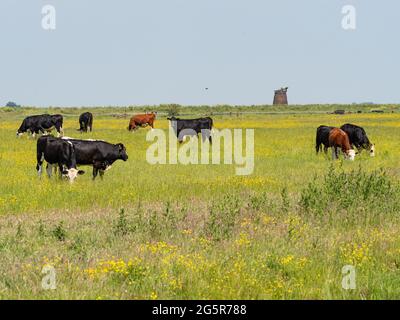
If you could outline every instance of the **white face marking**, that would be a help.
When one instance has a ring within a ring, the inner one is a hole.
[[[370,156],[373,157],[375,156],[375,145],[372,145],[370,149]]]
[[[348,151],[348,159],[352,161],[354,161],[356,153],[355,154],[355,150],[351,149]]]
[[[78,174],[78,170],[74,168],[73,168],[66,170],[67,172],[68,173],[64,174],[65,177],[68,178],[71,183],[75,180]]]

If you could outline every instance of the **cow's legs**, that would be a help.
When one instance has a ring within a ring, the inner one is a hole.
[[[95,167],[93,167],[93,180],[95,180],[95,178],[96,178],[99,171],[99,169]]]
[[[203,142],[207,139],[208,139],[210,144],[212,144],[211,130],[207,130],[209,129],[202,131],[201,129],[202,140]]]
[[[332,147],[332,159],[335,160],[336,160],[338,156],[337,155],[337,148],[336,147]]]
[[[55,127],[57,132],[57,137],[63,136],[64,134],[63,128],[60,126],[56,125]]]
[[[99,170],[99,174],[101,179],[103,179],[104,174],[104,170]]]
[[[50,179],[52,175],[52,164],[48,163],[46,169],[47,174]]]
[[[56,127],[57,135],[57,137],[60,137],[61,135],[61,129]]]

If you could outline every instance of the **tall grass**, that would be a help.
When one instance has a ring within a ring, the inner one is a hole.
[[[128,134],[126,119],[110,117],[95,117],[94,132],[83,136],[125,143],[130,159],[126,162],[117,162],[105,175],[104,180],[91,181],[90,173],[83,176],[72,185],[54,179],[38,178],[35,169],[35,141],[25,138],[16,140],[15,131],[20,121],[14,115],[2,113],[0,127],[0,298],[81,299],[179,299],[183,298],[204,299],[381,299],[398,297],[400,250],[398,141],[400,137],[398,114],[373,115],[369,114],[335,115],[279,115],[214,117],[217,128],[255,128],[255,171],[251,176],[239,177],[234,175],[234,167],[227,165],[179,166],[150,166],[145,159],[145,151],[149,144],[145,141],[146,129]],[[378,150],[375,159],[363,153],[353,162],[334,162],[323,155],[316,156],[314,150],[315,128],[322,124],[340,125],[345,122],[353,122],[364,126]],[[354,265],[357,275],[356,290],[344,290],[341,285],[343,265]],[[57,290],[45,290],[41,287],[42,269],[46,265],[55,266]],[[72,116],[67,118],[65,126],[66,134],[76,136],[77,120]],[[156,127],[166,130],[169,124],[164,120],[157,120]]]

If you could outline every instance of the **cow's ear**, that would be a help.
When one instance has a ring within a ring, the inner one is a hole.
[[[78,173],[78,175],[82,175],[86,172],[83,170],[79,170]]]
[[[118,146],[120,151],[122,151],[124,149],[124,145],[121,143],[119,143]]]
[[[67,175],[68,174],[68,170],[63,169],[62,173],[63,175]]]

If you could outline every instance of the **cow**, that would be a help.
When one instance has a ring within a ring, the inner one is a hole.
[[[332,156],[333,160],[338,159],[338,149],[340,148],[342,150],[345,159],[354,160],[355,156],[356,155],[355,150],[351,149],[350,141],[348,135],[342,130],[338,128],[334,128],[330,131],[329,136],[329,145],[332,149]]]
[[[370,142],[366,133],[364,129],[363,128],[356,125],[347,123],[340,127],[340,129],[347,133],[348,136],[350,141],[350,144],[358,149],[358,152],[360,152],[364,149],[369,151],[371,157],[375,157],[375,145]]]
[[[318,127],[316,133],[316,153],[318,154],[321,150],[322,146],[321,146],[323,143],[324,147],[324,153],[326,154],[328,150],[329,146],[329,135],[330,131],[335,127],[321,125],[321,126]]]
[[[156,112],[151,112],[153,113],[145,114],[140,114],[136,115],[131,118],[129,123],[128,130],[131,131],[138,129],[140,127],[146,127],[148,124],[153,130],[154,128],[154,121],[156,117]]]
[[[83,171],[77,169],[76,156],[75,148],[71,142],[50,136],[43,136],[38,139],[37,144],[37,162],[36,169],[40,178],[42,171],[42,165],[44,160],[46,160],[47,164],[46,170],[49,177],[51,177],[52,169],[53,165],[60,170],[60,175],[68,179],[71,183],[75,180],[77,176],[86,173]]]
[[[84,132],[88,132],[89,129],[91,133],[92,132],[93,118],[93,114],[89,112],[84,112],[86,113],[82,113],[79,118],[79,122],[80,128],[78,129],[81,133]]]
[[[121,143],[116,144],[112,144],[102,140],[96,140],[90,139],[84,140],[67,137],[62,137],[61,139],[68,142],[72,143],[75,149],[76,157],[76,161],[77,165],[89,165],[93,166],[93,181],[97,176],[99,172],[101,178],[103,178],[104,172],[110,169],[112,164],[117,160],[128,161],[128,156],[126,152],[126,147]]]
[[[41,132],[43,135],[51,132],[54,127],[57,132],[58,136],[63,135],[63,116],[59,114],[53,115],[43,114],[39,115],[29,116],[24,119],[21,125],[17,131],[17,136],[19,137],[24,133],[30,131],[33,137]]]
[[[213,120],[209,117],[193,119],[182,119],[174,117],[170,117],[166,118],[171,122],[172,127],[173,127],[179,142],[182,143],[183,139],[186,135],[198,135],[200,132],[202,135],[203,141],[208,138],[210,143],[212,143],[211,131],[213,127]]]

